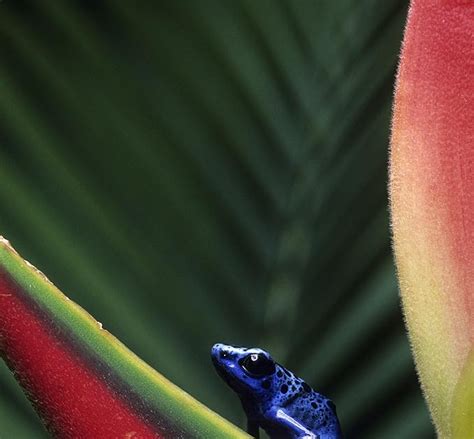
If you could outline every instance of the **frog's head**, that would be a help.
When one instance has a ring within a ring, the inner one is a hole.
[[[257,348],[245,348],[232,346],[218,343],[214,345],[211,351],[212,360],[217,371],[222,378],[241,396],[255,394],[259,394],[267,392],[272,385],[272,378],[276,371],[277,365],[267,351]]]

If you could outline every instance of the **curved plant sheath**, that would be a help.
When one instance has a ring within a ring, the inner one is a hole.
[[[244,433],[211,411],[164,378],[132,353],[81,308],[66,297],[46,279],[44,275],[21,258],[4,239],[0,237],[0,353],[19,381],[50,433],[57,437],[145,438],[186,437],[218,438],[223,437],[230,438],[247,437]]]
[[[474,364],[473,359],[474,323],[474,2],[458,0],[414,0],[411,5],[397,82],[394,113],[391,159],[391,204],[393,223],[394,246],[405,315],[422,386],[440,437],[474,438]]]

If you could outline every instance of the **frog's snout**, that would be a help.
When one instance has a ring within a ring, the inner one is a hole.
[[[226,351],[227,346],[221,343],[218,343],[214,344],[211,350],[211,356],[213,360],[217,360],[222,357],[223,353],[227,352]]]
[[[217,343],[212,346],[211,352],[211,358],[214,365],[218,373],[226,380],[226,371],[225,373],[226,368],[223,361],[224,359],[228,358],[228,346],[221,343]]]
[[[211,356],[213,360],[218,358],[218,355],[222,345],[219,343],[217,343],[213,345],[211,349]]]
[[[217,343],[213,345],[211,351],[211,355],[214,356],[219,352],[223,345],[224,344],[218,343]]]

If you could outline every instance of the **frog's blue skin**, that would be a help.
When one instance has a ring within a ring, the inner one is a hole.
[[[342,435],[334,404],[327,398],[315,391],[301,379],[274,361],[266,351],[258,348],[249,348],[235,347],[223,344],[215,344],[212,349],[211,356],[217,372],[238,395],[241,400],[248,422],[248,433],[257,438],[259,437],[259,427],[264,429],[272,439],[276,438],[287,439],[341,439]]]

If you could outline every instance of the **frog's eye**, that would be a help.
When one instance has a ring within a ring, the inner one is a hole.
[[[275,371],[275,365],[274,361],[262,354],[253,353],[246,356],[239,362],[242,368],[251,375],[256,377],[260,377],[273,374]]]

